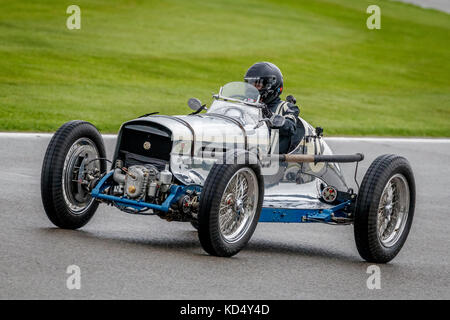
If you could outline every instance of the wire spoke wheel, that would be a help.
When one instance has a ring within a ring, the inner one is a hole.
[[[406,178],[401,174],[397,174],[390,178],[390,179],[386,185],[381,196],[378,208],[378,212],[377,227],[379,240],[386,247],[392,247],[397,242],[405,227],[408,215],[410,198],[409,197],[409,187]]]
[[[224,257],[230,257],[238,253],[249,241],[258,223],[264,197],[264,182],[259,165],[234,164],[236,165],[215,164],[212,168],[202,190],[198,218],[199,225],[198,233],[201,244],[205,251],[212,255]]]
[[[358,194],[354,224],[354,231],[357,248],[362,258],[370,262],[381,263],[386,263],[392,260],[399,252],[405,243],[411,227],[415,206],[415,182],[413,173],[409,162],[403,157],[391,154],[378,156],[370,166],[365,175]]]
[[[242,168],[235,173],[225,189],[220,203],[219,216],[219,220],[220,230],[223,237],[227,242],[232,243],[240,240],[248,229],[252,221],[256,211],[256,207],[258,200],[258,189],[257,178],[253,170],[249,168]]]

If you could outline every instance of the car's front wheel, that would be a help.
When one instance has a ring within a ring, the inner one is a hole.
[[[83,181],[87,173],[99,175],[107,170],[105,160],[106,154],[102,137],[96,128],[90,123],[78,120],[69,122],[61,126],[51,139],[46,152],[41,173],[41,197],[46,214],[53,224],[61,228],[70,229],[80,228],[88,222],[96,211],[98,204],[91,196],[88,187]]]
[[[229,257],[238,253],[249,241],[256,227],[261,211],[264,194],[264,183],[258,166],[246,165],[223,165],[215,164],[210,172],[203,188],[200,204],[198,224],[199,239],[205,251],[212,255],[225,257]]]

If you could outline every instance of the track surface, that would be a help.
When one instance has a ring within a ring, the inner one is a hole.
[[[0,157],[2,161],[0,172],[0,299],[34,298],[72,298],[221,299],[304,299],[343,298],[350,299],[423,298],[450,299],[450,231],[450,195],[450,144],[449,140],[437,140],[412,142],[408,140],[361,140],[331,139],[329,143],[336,153],[365,152],[366,160],[360,164],[360,178],[376,156],[383,153],[395,153],[406,156],[410,160],[416,176],[418,194],[416,216],[409,238],[397,258],[387,265],[381,265],[381,290],[369,290],[366,285],[368,264],[360,259],[354,243],[352,226],[340,226],[289,224],[259,224],[251,241],[246,249],[233,258],[217,258],[206,255],[200,246],[196,231],[187,223],[167,222],[155,217],[139,217],[128,215],[110,207],[101,207],[89,224],[78,231],[61,230],[54,227],[46,218],[40,199],[40,168],[50,135],[19,135],[0,135]],[[73,263],[81,268],[81,290],[67,290],[66,285],[66,268]],[[352,182],[353,165],[344,165],[347,181]],[[107,152],[112,153],[115,140],[111,137],[106,137]]]
[[[398,1],[409,3],[425,8],[429,8],[439,10],[448,13],[450,13],[450,1],[446,0],[395,0]]]

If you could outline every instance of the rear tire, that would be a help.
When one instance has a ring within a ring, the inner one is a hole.
[[[76,229],[83,226],[91,219],[97,208],[99,203],[90,197],[90,193],[80,184],[72,180],[77,180],[78,174],[84,163],[91,167],[96,166],[102,173],[106,171],[106,164],[105,160],[101,160],[87,163],[94,158],[105,158],[106,154],[102,137],[94,125],[84,121],[75,120],[66,123],[58,129],[52,138],[49,144],[44,158],[41,175],[41,197],[46,214],[52,223],[61,228],[68,229]]]
[[[253,234],[259,219],[264,196],[264,182],[258,165],[223,165],[215,164],[211,170],[205,182],[201,197],[198,219],[198,232],[201,245],[206,252],[214,256],[229,257],[238,253],[248,242]]]
[[[364,177],[358,196],[354,225],[354,232],[357,248],[362,258],[369,262],[384,263],[391,261],[400,251],[406,240],[410,230],[413,218],[415,206],[415,182],[413,173],[409,163],[405,158],[391,154],[380,156],[372,163]]]

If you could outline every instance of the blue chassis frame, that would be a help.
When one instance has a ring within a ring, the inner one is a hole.
[[[333,217],[348,218],[346,209],[350,206],[352,200],[347,200],[333,207],[325,209],[289,209],[281,208],[263,207],[260,216],[259,222],[274,222],[293,223],[316,222],[332,222]],[[161,205],[128,199],[127,198],[108,195],[102,192],[111,185],[111,178],[114,172],[110,170],[98,183],[91,193],[91,197],[95,198],[110,201],[121,207],[130,207],[136,210],[151,209],[168,212],[171,205],[175,203],[189,190],[201,191],[201,187],[196,185],[181,186],[175,185],[171,186],[169,195]]]

